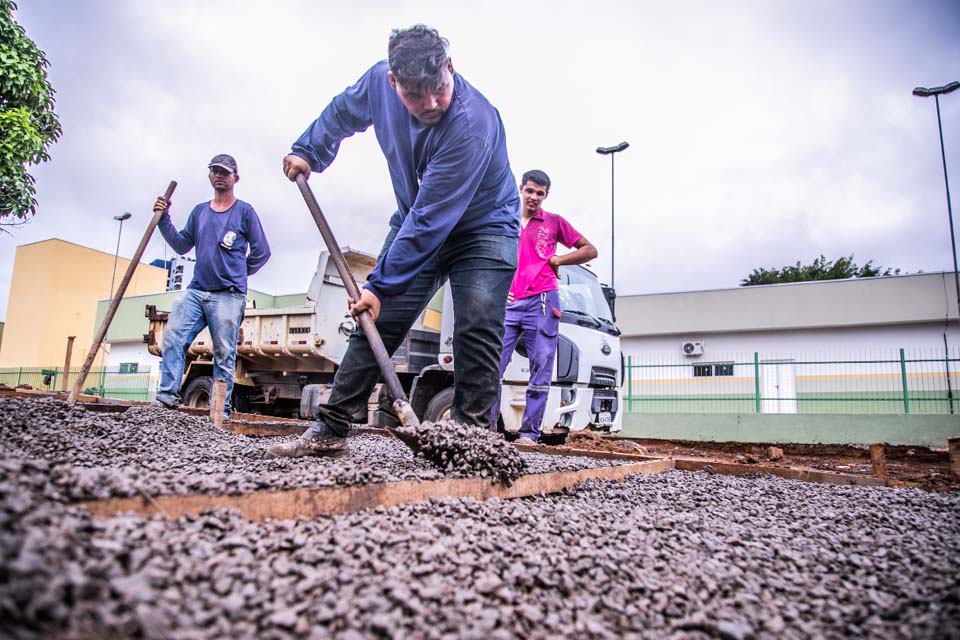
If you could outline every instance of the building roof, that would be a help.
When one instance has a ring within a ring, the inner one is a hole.
[[[116,254],[105,251],[58,238],[55,237],[46,239],[18,245],[17,248],[24,247],[53,242],[59,242],[81,248],[87,251],[103,254],[112,257]],[[144,264],[150,266],[156,266],[142,261],[138,264]],[[120,255],[120,259],[129,260],[131,259]]]
[[[956,320],[958,307],[953,273],[938,272],[895,276],[767,285],[711,290],[624,296],[616,300],[617,323],[625,336],[642,336],[718,332],[806,329],[899,324]]]

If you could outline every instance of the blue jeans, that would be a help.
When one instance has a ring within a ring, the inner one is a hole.
[[[180,389],[187,351],[190,345],[204,327],[209,327],[213,344],[214,358],[214,379],[226,381],[225,413],[230,413],[236,360],[238,333],[245,306],[245,294],[228,292],[209,292],[186,288],[183,294],[173,305],[165,331],[162,346],[161,379],[156,398],[167,404],[180,403]]]
[[[523,337],[528,357],[530,374],[526,395],[526,402],[519,435],[527,437],[536,442],[540,439],[543,418],[550,389],[554,362],[559,336],[559,293],[555,290],[519,300],[507,305],[500,375],[502,376],[510,362],[519,339]],[[492,420],[496,419],[500,409],[499,400],[494,407]]]
[[[489,410],[499,391],[499,365],[506,299],[516,267],[517,238],[482,234],[473,234],[449,239],[442,245],[438,255],[423,268],[405,293],[383,299],[376,325],[388,352],[392,355],[439,288],[449,279],[455,313],[453,344],[455,389],[451,417],[457,421],[489,429]],[[381,374],[365,335],[358,330],[351,335],[346,353],[335,375],[329,403],[319,406],[319,417],[336,435],[347,435],[353,415],[366,412],[368,399]],[[380,254],[381,259],[391,244],[395,233],[391,231]]]

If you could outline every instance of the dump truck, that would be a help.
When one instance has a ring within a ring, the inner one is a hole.
[[[279,308],[246,308],[239,335],[233,404],[237,411],[309,419],[315,417],[317,406],[328,397],[332,380],[345,352],[349,336],[358,326],[346,311],[346,289],[326,251],[322,252],[303,305]],[[613,313],[613,292],[602,287],[594,273],[582,266],[563,266],[560,271],[560,337],[543,427],[545,435],[561,435],[585,428],[618,431],[622,428],[622,401],[623,359]],[[448,418],[453,396],[453,321],[452,296],[441,293],[443,306],[425,311],[394,355],[392,360],[416,414],[425,422]],[[208,407],[213,371],[213,353],[209,330],[202,331],[188,349],[181,394],[184,406]],[[519,431],[530,369],[522,339],[503,378],[500,429],[507,432]],[[386,390],[377,385],[365,415],[354,415],[355,422],[379,426],[395,424]],[[168,314],[149,305],[146,309],[150,330],[144,337],[150,352],[159,357]],[[343,254],[356,280],[362,283],[375,265],[375,256],[346,248]]]

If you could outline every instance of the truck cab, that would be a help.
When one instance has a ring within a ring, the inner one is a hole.
[[[623,363],[618,329],[615,324],[609,296],[594,273],[584,266],[564,266],[560,268],[559,295],[561,311],[560,334],[542,430],[546,436],[558,436],[587,428],[616,432],[622,430],[622,395]],[[423,370],[415,381],[411,393],[413,408],[426,420],[435,421],[448,417],[453,395],[453,320],[452,295],[444,298],[437,364]],[[519,431],[525,406],[530,367],[522,338],[503,376],[499,429],[508,433]]]

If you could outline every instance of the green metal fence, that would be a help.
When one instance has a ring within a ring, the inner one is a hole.
[[[117,367],[91,369],[86,378],[82,392],[89,395],[138,401],[151,401],[155,393],[155,385],[150,372],[129,372]],[[13,387],[28,385],[34,389],[45,391],[55,391],[64,389],[64,369],[60,367],[19,367],[17,368],[0,368],[0,383]],[[80,372],[80,367],[70,369],[66,390],[70,390]]]
[[[713,354],[694,357],[649,354],[627,357],[624,387],[625,404],[628,412],[645,413],[805,413],[884,414],[960,414],[960,349],[895,349],[853,353],[808,354],[742,353]]]

